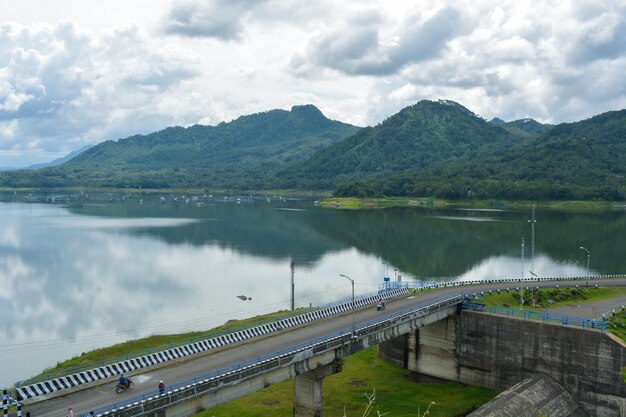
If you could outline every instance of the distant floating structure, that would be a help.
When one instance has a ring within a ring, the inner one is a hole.
[[[250,297],[248,297],[244,295],[240,295],[236,296],[236,297],[244,301],[248,300],[252,300],[252,298]]]

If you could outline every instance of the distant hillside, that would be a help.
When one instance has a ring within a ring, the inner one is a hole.
[[[49,162],[36,164],[32,164],[27,167],[0,167],[0,171],[14,171],[26,169],[37,169],[49,167],[56,166],[60,165],[66,162],[70,159],[78,155],[88,149],[94,145],[87,145],[79,149],[71,152],[63,157],[54,160]]]
[[[58,167],[40,170],[36,173],[0,174],[0,181],[6,185],[57,186],[78,185],[157,188],[164,187],[255,188],[264,186],[263,180],[269,173],[305,159],[318,150],[356,132],[358,127],[328,119],[313,105],[293,106],[291,111],[276,110],[240,117],[228,123],[223,122],[216,126],[172,127],[146,135],[138,135],[116,141],[103,142]]]
[[[494,198],[559,199],[593,199],[622,200],[626,198],[626,109],[602,114],[583,121],[558,125],[532,141],[530,145],[490,154],[478,160],[447,163],[376,181],[352,182],[336,190],[337,195],[432,195],[450,198],[486,197]]]
[[[32,164],[28,169],[39,169],[49,167],[57,166],[62,164],[68,161],[78,155],[91,148],[94,145],[86,145],[77,150],[71,152],[65,156],[54,160],[50,162],[37,164]]]
[[[506,122],[498,118],[493,118],[489,123],[502,127],[515,135],[534,137],[539,136],[544,134],[554,127],[554,125],[540,123],[530,118],[521,119],[509,122]]]
[[[522,139],[502,128],[487,122],[456,102],[440,100],[436,102],[424,100],[405,108],[375,127],[362,129],[354,135],[323,149],[304,162],[285,169],[278,174],[278,182],[282,187],[315,188],[333,187],[344,181],[357,179],[378,178],[434,165],[445,161],[474,160],[494,151],[523,145]]]
[[[488,122],[456,102],[443,100],[433,101],[425,100],[405,108],[376,126],[362,129],[326,118],[314,105],[294,106],[290,111],[276,110],[240,117],[230,122],[212,126],[171,127],[154,133],[101,143],[57,167],[7,172],[0,172],[0,185],[12,187],[57,187],[68,186],[168,188],[201,187],[211,189],[287,189],[310,190],[333,189],[338,196],[431,196],[448,198],[551,199],[626,199],[626,110],[605,113],[583,121],[552,126],[525,119],[509,122],[497,119]]]

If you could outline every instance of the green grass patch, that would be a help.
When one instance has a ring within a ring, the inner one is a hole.
[[[622,311],[615,314],[608,319],[609,323],[607,327],[608,331],[618,337],[622,340],[626,342],[626,312]],[[625,383],[626,381],[626,366],[624,369]]]
[[[596,302],[610,300],[621,296],[626,295],[626,287],[615,286],[596,287],[562,288],[558,289],[554,288],[540,289],[532,292],[535,302],[535,307],[530,307],[531,291],[524,289],[523,296],[525,301],[523,310],[539,312],[548,310],[552,307],[569,306],[574,306],[588,302]],[[486,306],[501,306],[515,308],[519,308],[520,304],[520,292],[513,289],[508,292],[485,294],[484,301]],[[626,312],[619,312],[609,318],[608,322],[607,331],[608,331],[626,342]]]
[[[542,311],[549,307],[574,306],[581,303],[604,301],[626,295],[626,287],[618,287],[608,286],[595,288],[594,286],[586,287],[582,286],[578,288],[542,288],[532,291],[525,289],[523,292],[524,304],[523,308],[532,311]],[[502,291],[499,293],[485,294],[484,300],[486,306],[502,306],[516,308],[520,307],[520,302],[521,292],[512,289],[507,292]],[[532,293],[535,307],[531,307],[530,302]]]
[[[528,208],[534,206],[553,209],[574,211],[605,210],[612,209],[617,202],[601,201],[539,201],[541,202],[518,200],[515,201],[486,199],[482,200],[447,200],[422,197],[391,197],[369,198],[343,197],[331,197],[320,200],[320,205],[328,208],[353,210],[354,209],[380,209],[392,207],[410,207],[414,206],[427,207],[436,207],[457,206],[483,208],[503,207]]]
[[[295,315],[303,314],[313,309],[303,308],[295,311],[280,311],[247,319],[237,320],[231,320],[221,326],[206,331],[202,331],[168,335],[156,335],[144,338],[133,340],[118,344],[94,350],[62,362],[51,368],[47,369],[32,379],[49,374],[104,361],[108,361],[114,358],[131,357],[140,356],[150,350],[157,351],[169,348],[173,345],[179,345],[191,339],[202,338],[234,331],[244,328],[249,328],[270,321],[278,320]]]
[[[417,383],[411,380],[411,372],[394,366],[379,359],[377,354],[378,350],[376,346],[345,358],[342,372],[323,379],[324,416],[344,416],[344,407],[346,416],[362,416],[367,402],[366,394],[375,394],[374,410],[371,415],[376,415],[376,409],[391,416],[418,415],[418,405],[422,415],[431,402],[435,402],[430,411],[431,417],[457,417],[471,411],[495,397],[498,392],[452,382]],[[258,416],[273,417],[293,415],[293,380],[291,379],[200,413],[195,417],[225,417],[229,416],[248,417]]]
[[[367,198],[339,198],[333,197],[320,200],[320,205],[327,208],[344,209],[350,210],[359,209],[382,209],[392,207],[442,207],[448,204],[443,200],[438,200],[431,198],[417,198],[395,197]]]

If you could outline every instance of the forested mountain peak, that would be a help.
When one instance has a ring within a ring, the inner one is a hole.
[[[516,120],[506,123],[503,127],[508,129],[520,131],[532,136],[538,136],[544,134],[554,127],[554,125],[541,123],[531,118],[526,118],[522,119]]]
[[[578,122],[552,126],[527,118],[506,122],[498,118],[488,122],[461,105],[449,100],[422,100],[401,110],[373,127],[360,128],[326,118],[314,105],[297,105],[288,110],[277,109],[244,116],[213,126],[170,127],[150,134],[101,143],[59,167],[39,170],[0,173],[0,185],[14,187],[48,187],[77,185],[150,188],[191,187],[253,189],[290,189],[313,190],[334,188],[339,195],[406,195],[457,198],[479,197],[539,199],[626,198],[626,110],[609,112]]]
[[[137,135],[115,141],[104,141],[54,170],[41,170],[41,176],[29,175],[32,179],[19,178],[37,185],[51,186],[74,185],[78,183],[98,186],[133,187],[140,186],[144,188],[188,186],[199,185],[210,187],[234,187],[251,188],[260,187],[265,176],[269,172],[303,160],[324,147],[356,132],[359,128],[348,124],[328,119],[313,105],[292,106],[290,111],[277,109],[238,117],[230,122],[223,122],[214,126],[195,125],[188,127],[170,127],[145,135]]]
[[[546,133],[545,139],[566,138],[570,140],[580,139],[599,143],[612,144],[624,144],[626,141],[626,109],[621,110],[606,112],[581,121],[570,123],[563,123],[556,126]]]
[[[625,200],[626,194],[626,109],[604,113],[582,121],[557,125],[535,139],[526,142],[526,146],[506,149],[483,156],[475,160],[445,161],[439,164],[379,180],[352,182],[335,191],[340,195],[425,195],[452,198],[551,199],[592,199]],[[530,124],[534,122],[521,119],[519,123]]]
[[[474,159],[488,151],[518,145],[518,138],[501,128],[489,123],[458,103],[448,100],[422,100],[415,104],[404,108],[375,127],[362,129],[354,135],[327,147],[314,155],[307,161],[279,173],[281,184],[288,187],[297,184],[314,182],[327,187],[336,185],[349,175],[358,178],[378,177],[390,174],[429,166],[444,161],[459,159]]]
[[[407,106],[394,115],[385,120],[388,120],[402,114],[409,114],[414,115],[421,114],[425,117],[442,116],[465,116],[485,121],[481,117],[457,102],[450,100],[439,99],[435,101],[431,100],[422,100],[413,105]]]

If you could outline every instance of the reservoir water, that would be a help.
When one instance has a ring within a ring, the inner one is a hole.
[[[264,197],[189,197],[169,195],[44,195],[0,194],[0,386],[9,386],[63,360],[91,349],[149,335],[207,329],[235,319],[291,308],[291,265],[293,261],[295,306],[319,305],[351,296],[350,282],[338,275],[343,273],[354,279],[356,294],[376,291],[386,275],[392,280],[451,281],[530,276],[530,271],[541,276],[584,276],[587,272],[587,253],[581,246],[590,251],[589,274],[614,274],[626,272],[623,240],[626,235],[626,213],[623,209],[579,212],[537,209],[533,246],[530,209],[493,208],[489,209],[416,207],[379,210],[344,211],[320,208],[313,200]],[[522,236],[525,242],[522,258]]]

